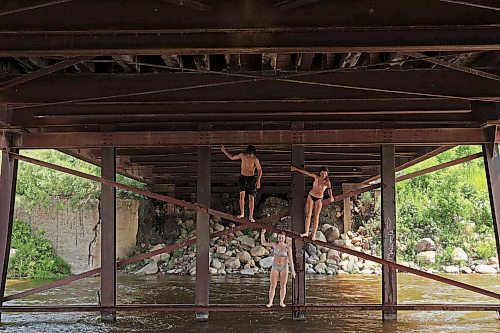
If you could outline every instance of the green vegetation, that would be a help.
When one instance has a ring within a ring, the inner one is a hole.
[[[476,250],[476,257],[480,259],[487,259],[491,257],[496,256],[497,252],[496,251],[496,244],[494,239],[490,238],[490,239],[477,243],[475,250]]]
[[[470,255],[485,258],[495,255],[496,250],[494,242],[485,242],[479,241],[493,235],[493,228],[483,159],[477,159],[465,163],[398,183],[397,188],[397,232],[399,243],[406,245],[400,248],[400,260],[413,260],[415,255],[415,245],[421,238],[428,237],[434,240],[438,246],[436,261],[442,264],[450,262],[452,253],[454,247],[461,247]],[[408,173],[479,152],[481,147],[475,146],[459,146],[404,171]]]
[[[70,275],[70,266],[62,259],[57,256],[49,241],[43,239],[43,232],[34,233],[28,223],[15,220],[13,226],[12,243],[11,241],[12,248],[17,250],[16,254],[10,258],[8,268],[8,278],[24,278],[47,279],[58,278]]]
[[[71,205],[79,205],[84,204],[90,200],[99,198],[101,184],[92,181],[39,166],[21,161],[19,164],[17,186],[16,191],[17,199],[21,201],[25,206],[30,207],[37,205],[47,206],[52,202],[53,198],[63,198],[68,199]],[[33,158],[97,176],[100,176],[100,168],[96,166],[55,150],[31,150],[29,151],[22,151],[22,154]],[[136,187],[143,187],[142,183],[136,181],[121,175],[117,175],[117,181],[121,183]],[[118,197],[130,197],[137,198],[137,195],[121,190],[117,190]]]

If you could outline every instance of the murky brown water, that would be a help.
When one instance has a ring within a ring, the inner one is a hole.
[[[308,313],[306,322],[293,322],[290,313],[211,313],[209,323],[196,323],[192,314],[159,314],[119,313],[117,323],[102,323],[98,314],[91,313],[79,314],[4,314],[0,328],[1,332],[150,332],[222,332],[226,333],[269,332],[385,332],[450,332],[500,332],[500,318],[493,312],[399,312],[397,323],[384,323],[381,319],[381,312],[372,312],[328,313]],[[164,276],[142,277],[127,275],[119,275],[119,304],[142,303],[194,303],[194,277]],[[307,279],[308,303],[373,303],[380,302],[381,287],[379,275],[343,275],[339,276],[312,276]],[[498,304],[494,299],[414,276],[399,274],[399,303],[459,303],[464,302]],[[268,278],[264,277],[219,276],[211,278],[211,303],[264,303],[267,299]],[[90,278],[53,290],[24,299],[7,303],[8,305],[73,304],[96,304],[100,278]],[[500,293],[500,274],[493,276],[469,275],[449,277]],[[7,294],[47,283],[47,281],[27,281],[20,283],[8,283]],[[290,293],[287,298],[290,304]]]

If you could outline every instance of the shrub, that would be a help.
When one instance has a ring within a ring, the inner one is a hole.
[[[489,240],[480,242],[477,243],[476,248],[477,257],[481,259],[487,259],[491,257],[493,257],[497,255],[496,242],[492,239]]]
[[[49,241],[42,238],[44,232],[33,233],[29,224],[21,221],[15,220],[13,226],[12,240],[11,244],[17,251],[15,255],[9,260],[8,273],[8,278],[21,278],[44,279],[50,279],[64,277],[70,275],[70,266],[64,260],[57,256]]]

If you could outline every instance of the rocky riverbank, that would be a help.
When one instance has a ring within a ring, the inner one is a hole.
[[[269,273],[273,259],[268,249],[260,245],[260,231],[256,229],[248,229],[243,232],[239,231],[211,240],[209,253],[210,261],[210,274],[216,275],[233,274],[252,275]],[[342,223],[343,212],[340,203],[323,208],[320,220],[320,229],[317,233],[316,239],[368,254],[380,257],[380,229],[372,224],[373,216],[365,219],[369,222],[355,224],[356,232],[348,231],[343,234]],[[416,256],[412,262],[399,262],[400,264],[429,272],[498,274],[498,259],[478,260],[469,257],[462,249],[458,248],[454,251],[450,263],[445,265],[436,265],[436,246],[431,239],[427,238],[420,241],[416,247]],[[320,246],[305,244],[306,269],[306,274],[381,274],[382,270],[381,265],[376,263]],[[165,274],[192,275],[196,274],[196,259],[195,246],[190,246],[165,254],[158,255],[146,260],[141,265],[128,268],[134,274]],[[178,216],[168,230],[178,230],[177,242],[181,242],[195,237],[195,215]],[[260,217],[270,216],[287,209],[288,201],[280,198],[268,198],[258,211]],[[221,231],[234,227],[235,224],[214,217],[210,223],[210,233]],[[166,246],[167,242],[156,244],[141,243],[139,252],[154,251]],[[272,224],[277,228],[290,229],[290,218],[284,218]],[[363,214],[367,209],[355,199],[353,210],[354,214]],[[234,203],[225,205],[225,210],[234,213],[235,207]],[[274,241],[278,235],[268,233],[267,240]],[[291,238],[286,241],[291,245]]]

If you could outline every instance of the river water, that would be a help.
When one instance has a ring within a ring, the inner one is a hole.
[[[441,332],[451,333],[476,332],[481,333],[500,332],[500,317],[494,312],[399,312],[397,322],[383,323],[380,311],[325,313],[308,313],[306,322],[291,321],[291,314],[287,312],[265,313],[212,313],[207,323],[195,322],[193,314],[139,313],[118,313],[117,323],[102,323],[98,313],[40,314],[3,314],[0,332],[90,332],[176,332],[236,333],[259,332],[385,332]],[[194,277],[176,276],[146,276],[118,275],[118,304],[149,303],[194,303]],[[307,276],[307,303],[381,303],[381,277],[374,275],[341,275],[337,276]],[[398,291],[399,303],[477,303],[498,304],[498,300],[411,275],[398,274]],[[267,301],[268,277],[216,276],[211,278],[210,302],[221,304],[263,304]],[[8,303],[5,305],[78,304],[96,304],[100,281],[98,277],[78,281],[59,288]],[[500,275],[475,275],[450,275],[447,277],[500,293]],[[8,281],[7,294],[13,293],[47,283],[47,281]],[[290,304],[291,288],[288,287],[287,303]]]

